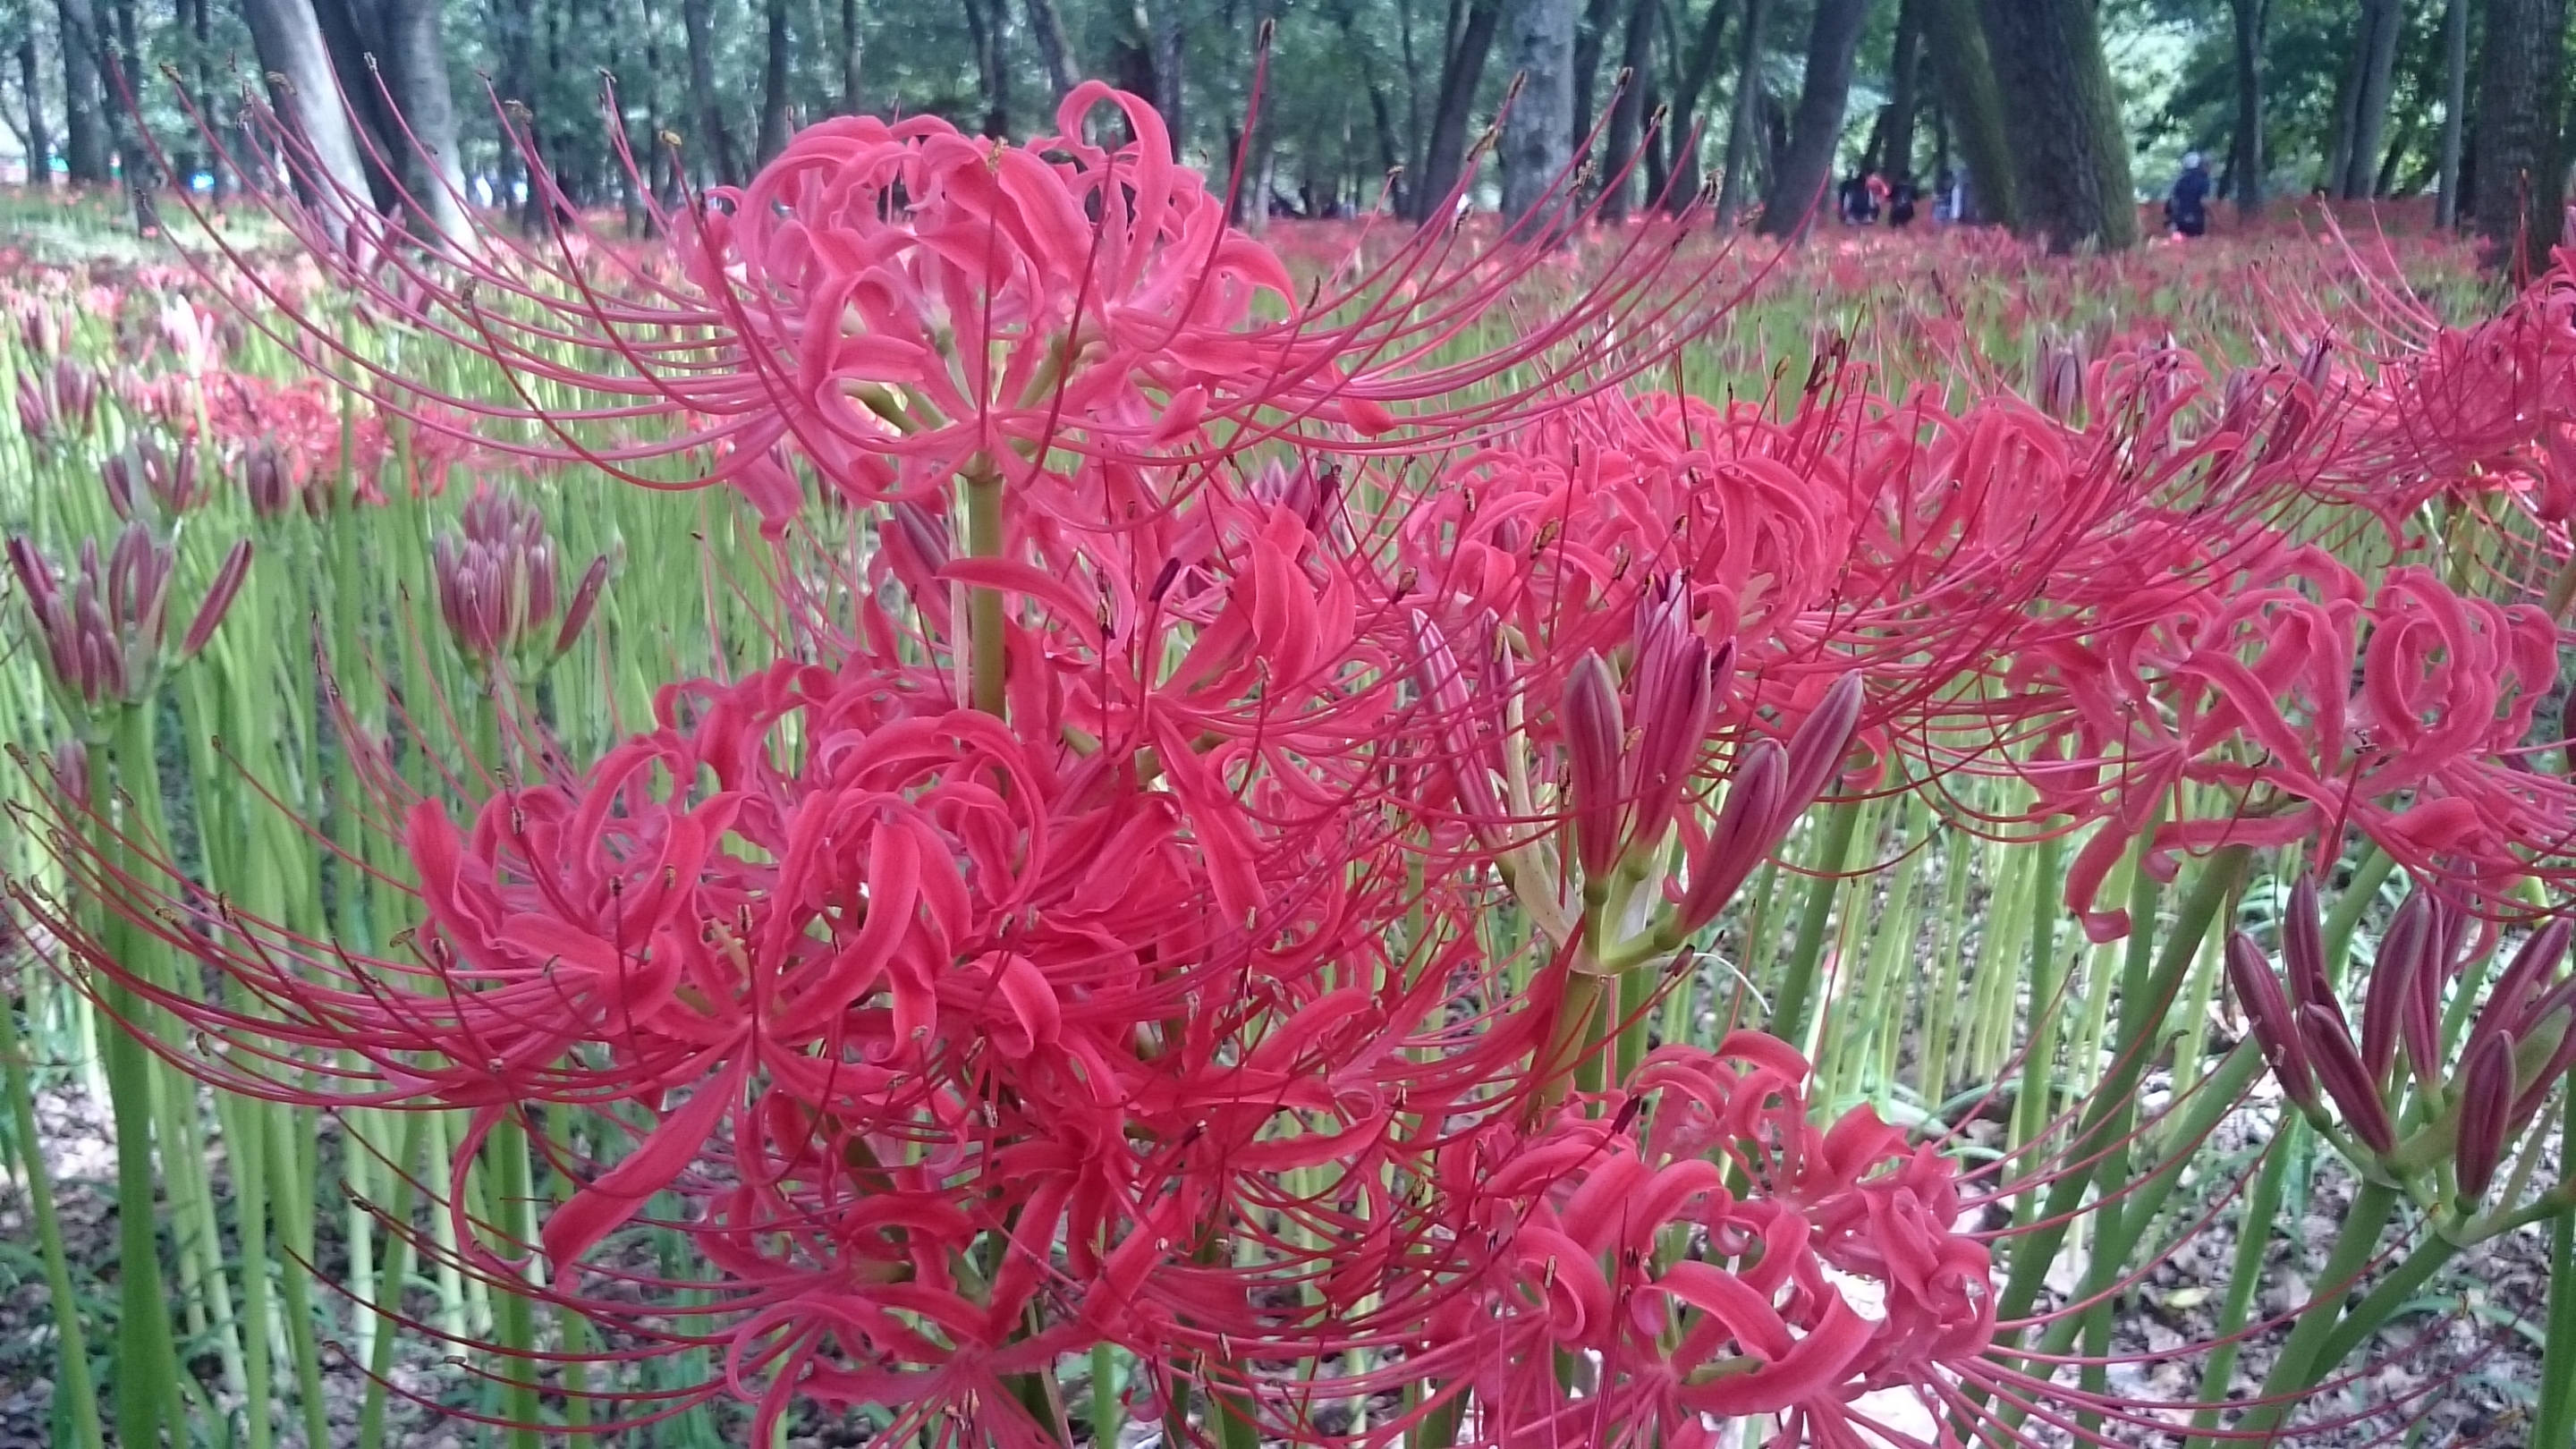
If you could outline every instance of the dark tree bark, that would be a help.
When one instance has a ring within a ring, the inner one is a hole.
[[[1078,79],[1079,65],[1055,0],[1026,0],[1032,35],[1055,97],[1059,99],[1073,88]]]
[[[2361,0],[2350,70],[2343,87],[2344,109],[2339,119],[2338,138],[2328,180],[2342,199],[2360,199],[2373,195],[2374,179],[2393,86],[2395,58],[2403,27],[2403,0]]]
[[[2545,267],[2561,226],[2560,142],[2564,45],[2568,16],[2567,0],[2489,0],[2480,68],[2479,107],[2475,140],[2475,216],[2479,232],[2497,247],[2500,260],[2537,271]]]
[[[2263,209],[2268,150],[2264,129],[2263,70],[2263,37],[2269,0],[2231,0],[2236,90],[2235,198],[2241,220],[2258,217]]]
[[[2022,233],[2043,238],[2058,252],[2092,245],[2106,251],[2125,249],[2138,239],[2128,147],[2091,0],[1982,0],[1981,14],[2016,167],[2016,195]]]
[[[712,0],[683,0],[683,16],[688,58],[689,86],[700,146],[717,180],[726,185],[739,184],[745,177],[724,120],[714,81],[712,46]]]
[[[762,96],[756,145],[757,164],[764,165],[785,149],[789,136],[789,64],[790,54],[787,0],[766,0],[766,38]]]
[[[1901,0],[1891,60],[1890,97],[1886,110],[1883,146],[1873,160],[1880,171],[1891,179],[1912,177],[1922,61],[1923,0]]]
[[[1602,174],[1605,191],[1602,208],[1605,218],[1619,221],[1627,216],[1636,179],[1623,176],[1638,152],[1651,86],[1652,39],[1658,0],[1631,0],[1622,52],[1622,71],[1627,81],[1614,98]]]
[[[22,13],[15,49],[25,113],[25,141],[29,164],[29,184],[38,188],[49,187],[51,143],[46,124],[33,13],[31,9]]]
[[[1761,91],[1760,60],[1771,0],[1747,0],[1745,17],[1739,29],[1739,53],[1734,96],[1730,115],[1717,211],[1717,224],[1721,230],[1732,228],[1752,190],[1746,173],[1754,131],[1759,123],[1758,100]]]
[[[464,186],[455,109],[446,62],[439,0],[386,0],[383,5],[385,78],[409,135],[409,145],[398,150],[408,158],[406,183],[425,221],[443,236],[462,241],[468,226],[463,203]]]
[[[1827,189],[1845,121],[1854,58],[1867,6],[1866,0],[1818,0],[1809,37],[1804,76],[1788,142],[1781,155],[1765,204],[1760,231],[1775,237],[1803,237],[1819,208],[1819,199]]]
[[[1185,34],[1181,7],[1177,0],[1160,0],[1159,4],[1145,8],[1151,24],[1150,32],[1155,54],[1155,88],[1151,96],[1166,125],[1175,159],[1181,158],[1185,131]],[[1270,12],[1268,4],[1256,4],[1256,16],[1266,18]],[[1263,126],[1265,136],[1271,128]]]
[[[1418,220],[1430,218],[1431,209],[1443,204],[1462,179],[1471,109],[1499,27],[1503,0],[1470,0],[1456,35],[1445,56],[1425,154],[1421,185],[1415,196]]]
[[[2466,93],[2468,36],[2466,0],[2446,0],[2444,20],[2444,118],[2438,177],[2437,225],[2446,231],[2458,226]]]
[[[330,54],[311,0],[242,0],[242,12],[252,34],[262,71],[283,81],[271,83],[271,98],[279,116],[302,134],[322,175],[317,179],[317,199],[325,204],[367,205],[371,195],[367,169],[336,86]]]
[[[2019,217],[2016,177],[2001,96],[1974,0],[1925,0],[1927,12],[1924,29],[1950,137],[1963,161],[1972,215],[1963,219],[2014,226]]]
[[[1003,48],[1002,19],[999,0],[992,0],[992,9],[988,15],[985,0],[962,0],[986,106],[981,131],[989,138],[1002,139],[1009,135],[1008,100],[1009,70]]]
[[[1668,187],[1671,207],[1677,211],[1691,204],[1701,189],[1701,138],[1698,108],[1719,62],[1724,24],[1732,8],[1731,0],[1710,0],[1686,60],[1682,61],[1670,101],[1671,117],[1667,132],[1673,159]]]
[[[109,180],[108,142],[97,59],[100,51],[98,26],[90,0],[58,0],[58,43],[65,75],[65,162],[70,179],[75,183],[100,184]]]
[[[1582,0],[1581,17],[1576,27],[1572,55],[1573,108],[1569,134],[1578,145],[1592,132],[1597,115],[1596,90],[1603,55],[1620,11],[1619,0]]]
[[[133,62],[139,50],[133,0],[115,0],[113,14],[116,28],[114,44],[106,48],[101,57],[102,81],[110,104],[111,137],[118,153],[119,169],[138,234],[149,236],[158,234],[157,194],[164,180],[152,150],[143,137],[135,108],[140,99],[142,82]]]
[[[1509,60],[1520,82],[1520,93],[1504,119],[1501,155],[1503,217],[1515,225],[1537,211],[1570,162],[1573,142],[1576,0],[1507,0],[1506,23],[1510,33]]]
[[[841,47],[840,115],[861,114],[863,43],[856,0],[840,0],[839,11]],[[1000,0],[995,0],[996,54],[1000,51],[999,38]]]

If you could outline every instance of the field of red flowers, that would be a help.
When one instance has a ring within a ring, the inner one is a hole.
[[[1977,230],[1734,243],[1696,217],[1597,225],[1572,195],[1521,228],[1312,222],[1244,235],[1139,101],[1086,84],[1046,141],[999,146],[928,119],[818,123],[757,177],[631,241],[600,225],[419,239],[321,194],[113,256],[75,209],[49,212],[1,286],[0,604],[8,1249],[0,1429],[46,1443],[415,1444],[1567,1445],[2566,1442],[2576,1430],[2576,1180],[2567,1179],[2576,776],[2563,669],[2576,576],[2576,259],[2507,285],[2413,216],[2321,215],[2113,258],[2048,257]],[[1120,108],[1127,145],[1083,140],[1092,108]]]

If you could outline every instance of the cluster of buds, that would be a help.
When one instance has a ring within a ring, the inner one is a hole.
[[[50,369],[19,370],[15,397],[22,433],[39,444],[85,437],[93,430],[101,388],[96,372],[71,358],[59,358]]]
[[[2285,1097],[2362,1170],[2401,1181],[2435,1172],[2447,1160],[2462,1213],[2474,1213],[2493,1185],[2507,1148],[2528,1128],[2556,1084],[2576,1063],[2576,978],[2557,979],[2576,923],[2554,919],[2527,937],[2476,1011],[2457,1054],[2448,1051],[2445,995],[2479,987],[2469,967],[2491,953],[2468,949],[2471,923],[2463,909],[2431,892],[2418,890],[2395,912],[2370,964],[2357,1037],[2327,971],[2316,889],[2304,876],[2293,889],[2282,931],[2286,983],[2250,938],[2240,931],[2229,940],[2226,968],[2249,1025]]]
[[[163,665],[191,658],[206,646],[243,584],[253,551],[248,540],[237,542],[224,558],[173,657],[166,648],[166,625],[176,550],[140,522],[130,522],[103,556],[95,539],[84,541],[69,574],[60,574],[29,537],[16,534],[6,546],[12,571],[33,615],[55,685],[83,710],[149,699]]]
[[[139,435],[121,452],[109,457],[101,467],[110,505],[119,519],[131,522],[155,513],[164,520],[181,517],[206,501],[211,492],[201,475],[194,449],[183,445],[166,451],[151,435]]]
[[[271,521],[283,518],[300,507],[307,514],[318,518],[327,510],[330,500],[329,489],[314,486],[314,481],[289,452],[272,441],[263,439],[249,443],[242,456],[242,469],[248,500],[256,517]]]
[[[541,668],[568,651],[594,611],[611,567],[607,554],[593,558],[560,614],[558,550],[534,504],[488,489],[479,489],[463,510],[457,530],[440,534],[433,542],[433,566],[441,617],[461,652],[478,671],[488,669],[497,661],[527,661]]]

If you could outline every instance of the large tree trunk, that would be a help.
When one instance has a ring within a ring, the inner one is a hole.
[[[2567,0],[2489,0],[2480,71],[2479,112],[2475,144],[2475,216],[2480,233],[2498,246],[2502,259],[2537,271],[2544,267],[2561,227],[2560,127]]]
[[[1622,52],[1622,72],[1627,82],[1615,98],[1602,173],[1607,190],[1603,200],[1603,215],[1614,221],[1627,217],[1636,180],[1622,176],[1637,154],[1650,90],[1653,30],[1658,0],[1632,0]]]
[[[15,51],[25,112],[25,137],[28,159],[28,181],[31,186],[40,189],[49,186],[51,142],[47,131],[33,13],[31,9],[22,13]]]
[[[1709,0],[1700,28],[1675,80],[1668,133],[1674,157],[1669,184],[1670,207],[1677,212],[1693,203],[1702,186],[1701,152],[1703,139],[1699,134],[1698,106],[1712,80],[1720,56],[1723,27],[1731,8],[1731,0]]]
[[[756,164],[765,165],[784,149],[789,137],[789,34],[787,0],[766,0],[766,37],[763,87],[756,146]]]
[[[137,112],[144,82],[133,59],[140,54],[133,0],[115,0],[116,43],[102,54],[102,77],[110,102],[111,134],[118,153],[119,169],[138,234],[147,236],[158,235],[157,194],[164,181],[155,152],[144,135]]]
[[[1601,60],[1619,12],[1618,0],[1583,0],[1572,49],[1573,109],[1569,133],[1578,144],[1591,133],[1597,116],[1596,92]]]
[[[1002,14],[999,0],[995,0],[989,16],[985,9],[985,0],[962,0],[986,105],[981,132],[989,138],[1005,139],[1009,132],[1008,107],[1009,66],[1003,49]]]
[[[1026,0],[1032,35],[1056,98],[1061,99],[1077,82],[1080,68],[1055,0]]]
[[[1518,224],[1538,209],[1554,184],[1569,168],[1573,137],[1576,0],[1508,0],[1509,58],[1520,82],[1520,92],[1505,118],[1501,149],[1502,213],[1508,223]]]
[[[841,79],[840,114],[856,115],[861,113],[863,45],[856,0],[840,0],[839,13],[841,36]],[[1000,2],[996,0],[994,12],[997,34],[995,51],[999,54]]]
[[[242,0],[242,12],[252,34],[262,70],[272,77],[271,97],[279,117],[300,133],[320,176],[311,179],[323,194],[314,198],[325,206],[367,206],[372,196],[367,168],[337,86],[329,52],[311,0]]]
[[[2022,233],[2043,238],[2058,252],[2092,245],[2106,251],[2124,249],[2137,241],[2136,211],[2128,147],[2091,0],[1981,0],[1984,27],[2016,166],[2016,195]]]
[[[2402,0],[2361,0],[2350,71],[2344,86],[2345,108],[2340,118],[2334,161],[2328,180],[2342,199],[2362,199],[2371,196],[2393,86],[2395,57],[2403,25]]]
[[[2265,171],[2269,161],[2264,129],[2262,46],[2268,0],[2230,0],[2232,14],[2236,89],[2236,198],[2240,219],[2259,217],[2264,205]]]
[[[1843,129],[1855,53],[1867,7],[1866,0],[1818,0],[1812,23],[1801,90],[1789,138],[1774,175],[1760,227],[1766,236],[1803,237],[1828,186]]]
[[[1929,46],[1943,112],[1962,162],[1972,214],[1958,219],[2013,225],[2019,221],[2019,193],[2001,96],[1974,0],[1926,0],[1925,38]]]
[[[2438,185],[2437,224],[2446,231],[2458,226],[2466,93],[2468,36],[2466,0],[2446,0],[2444,23],[2445,55],[2445,106]]]
[[[1155,56],[1155,89],[1151,97],[1165,124],[1175,159],[1182,157],[1185,138],[1185,37],[1181,4],[1176,0],[1163,0],[1148,9]],[[1256,13],[1265,17],[1271,12],[1267,5],[1256,5]],[[1266,137],[1272,129],[1266,125],[1261,128]]]
[[[1427,220],[1462,180],[1471,110],[1499,25],[1504,0],[1470,0],[1463,21],[1443,61],[1440,85],[1425,153],[1421,185],[1415,196],[1416,220]]]
[[[65,74],[65,162],[70,179],[76,183],[101,184],[110,178],[108,147],[97,59],[100,51],[97,23],[90,0],[58,0],[58,43]],[[261,0],[246,0],[246,6]]]
[[[1924,0],[1902,0],[1891,58],[1890,97],[1887,108],[1883,148],[1874,160],[1881,172],[1892,179],[1912,178],[1917,114],[1920,99],[1921,47]]]
[[[1772,0],[1749,0],[1739,34],[1739,58],[1727,137],[1716,219],[1720,230],[1732,228],[1746,199],[1751,195],[1746,169],[1750,159],[1753,133],[1759,123],[1758,99],[1761,91],[1760,60]]]
[[[697,139],[717,180],[726,185],[740,184],[744,173],[725,124],[714,81],[712,47],[712,0],[683,0],[691,101],[699,134]]]
[[[408,187],[427,224],[449,240],[462,241],[468,233],[455,107],[447,69],[439,0],[385,0],[383,10],[386,80],[410,137],[412,154],[406,167]]]

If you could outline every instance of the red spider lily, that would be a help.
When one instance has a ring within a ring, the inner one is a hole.
[[[129,523],[103,559],[95,540],[84,540],[69,578],[62,577],[29,537],[13,534],[7,546],[10,565],[33,618],[54,685],[82,710],[149,699],[163,664],[191,658],[208,643],[245,579],[253,548],[247,539],[236,543],[221,562],[175,653],[169,653],[164,632],[176,551],[141,522]]]
[[[461,512],[458,530],[433,539],[433,571],[441,616],[461,652],[480,668],[501,660],[530,656],[548,662],[566,652],[588,622],[608,578],[611,562],[605,554],[591,560],[558,621],[558,569],[555,546],[536,507],[507,494],[481,487]]]
[[[22,434],[42,445],[89,436],[94,427],[100,390],[96,374],[82,363],[69,357],[57,357],[49,370],[19,370],[16,381],[15,397]]]
[[[103,462],[101,476],[112,508],[120,520],[132,521],[144,515],[174,521],[210,498],[212,490],[200,479],[196,449],[184,445],[167,452],[149,435],[139,437]]]

